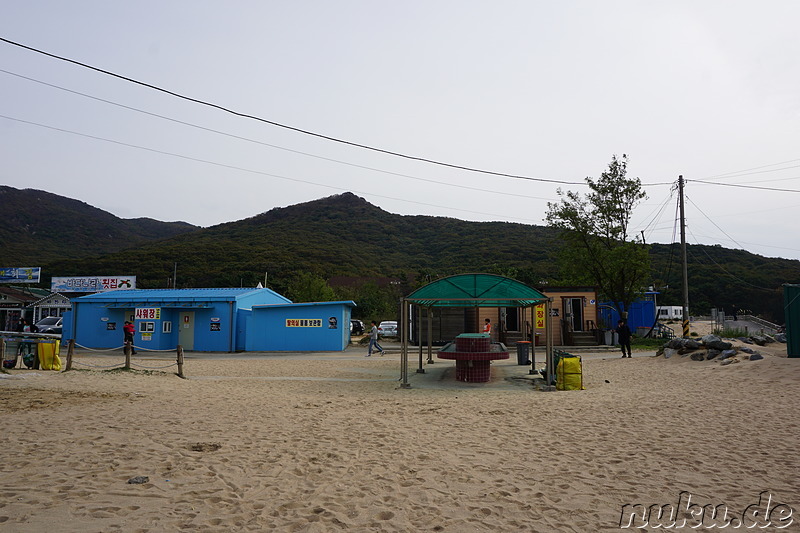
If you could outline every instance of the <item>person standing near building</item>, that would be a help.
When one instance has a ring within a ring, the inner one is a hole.
[[[19,341],[18,351],[18,355],[22,355],[24,364],[30,368],[34,367],[33,358],[33,353],[37,348],[35,340],[31,340],[28,338],[24,338]],[[34,324],[30,323],[24,316],[17,325],[17,332],[26,333],[34,333],[38,332],[38,327]]]
[[[371,323],[370,337],[368,349],[368,353],[365,357],[370,357],[374,348],[380,351],[380,355],[383,356],[384,352],[383,348],[379,345],[378,340],[378,329],[375,321],[373,320]]]
[[[131,354],[136,354],[134,346],[134,341],[135,327],[130,321],[125,321],[123,326],[124,340],[124,344],[131,347]]]
[[[483,329],[483,333],[491,336],[492,330],[491,322],[489,318],[485,318]]]
[[[621,347],[622,353],[622,358],[628,357],[629,359],[631,356],[631,338],[632,334],[630,328],[624,320],[620,319],[617,326],[616,331],[618,335],[618,340]],[[626,353],[626,348],[627,350],[627,356]]]

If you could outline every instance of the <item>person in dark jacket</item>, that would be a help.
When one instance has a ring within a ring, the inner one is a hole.
[[[630,328],[624,320],[619,320],[616,330],[615,330],[618,335],[618,340],[621,347],[623,359],[626,357],[631,358],[631,336],[632,334]]]

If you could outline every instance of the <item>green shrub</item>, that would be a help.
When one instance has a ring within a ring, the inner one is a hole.
[[[654,349],[660,347],[665,344],[665,339],[655,338],[646,338],[635,336],[633,336],[631,340],[631,348]]]
[[[736,328],[728,328],[720,329],[718,328],[713,331],[714,335],[725,338],[730,338],[747,337],[748,335],[747,331],[742,329]]]

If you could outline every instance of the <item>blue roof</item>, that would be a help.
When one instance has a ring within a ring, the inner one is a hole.
[[[185,302],[200,301],[228,301],[237,300],[243,297],[262,293],[263,296],[270,296],[281,302],[291,303],[291,301],[270,289],[262,288],[199,288],[197,289],[136,289],[108,291],[74,298],[73,301],[111,302],[150,302],[173,301]]]
[[[315,302],[293,303],[258,304],[252,306],[253,309],[262,308],[293,307],[327,306],[336,305],[344,305],[352,307],[357,307],[357,304],[351,300],[349,301],[335,301]]]

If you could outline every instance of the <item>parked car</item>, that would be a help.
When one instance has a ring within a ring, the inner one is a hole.
[[[362,321],[356,319],[352,319],[350,325],[350,331],[351,335],[364,335],[364,325]]]
[[[62,317],[56,317],[47,317],[42,319],[36,323],[37,328],[39,333],[62,334]]]
[[[397,321],[382,321],[378,328],[378,334],[385,336],[397,336],[398,334]]]

